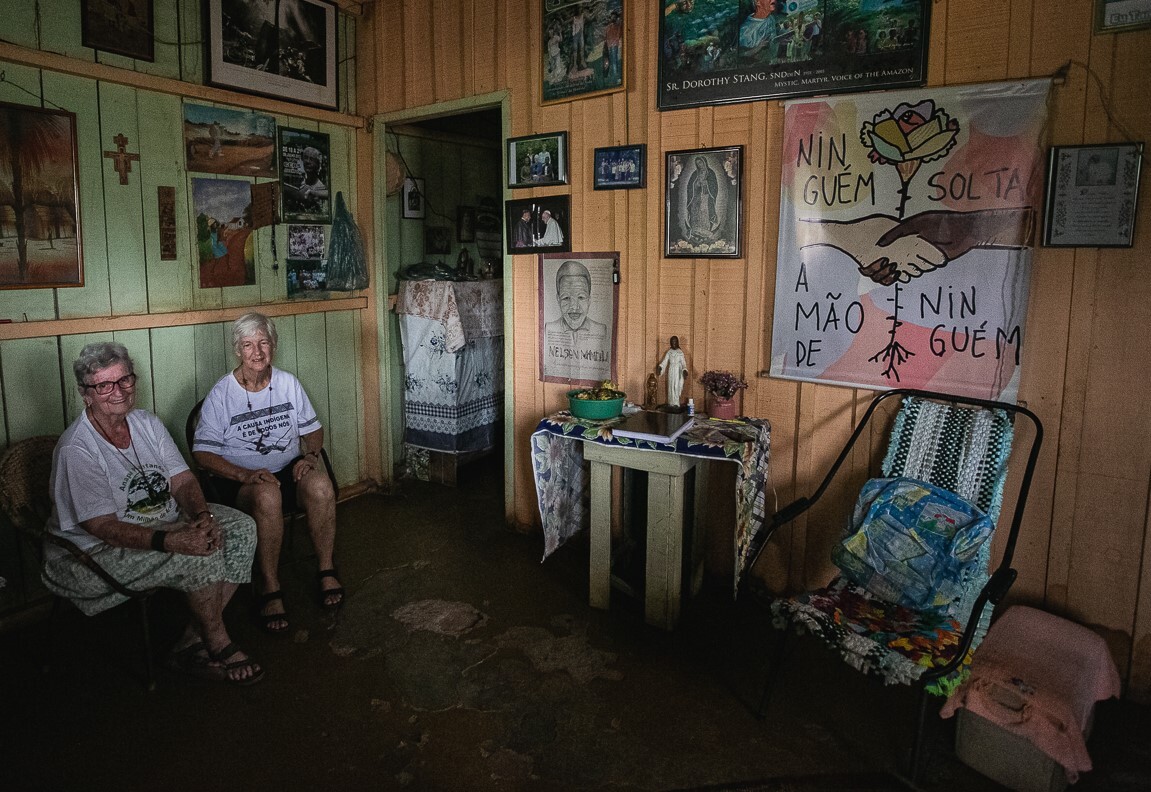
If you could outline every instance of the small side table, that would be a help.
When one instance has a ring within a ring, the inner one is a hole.
[[[685,476],[690,470],[697,469],[689,551],[692,591],[697,590],[701,577],[699,546],[702,536],[699,526],[704,524],[706,483],[704,459],[673,453],[656,452],[629,447],[586,443],[583,450],[584,457],[590,464],[591,507],[590,524],[589,601],[592,607],[606,609],[610,606],[611,584],[611,483],[613,466],[648,473],[644,610],[646,622],[666,630],[674,630],[680,614],[685,530]]]

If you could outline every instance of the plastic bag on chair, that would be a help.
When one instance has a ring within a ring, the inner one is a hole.
[[[337,192],[335,204],[328,264],[328,289],[338,291],[347,291],[368,288],[369,280],[362,236],[345,203],[342,192]]]

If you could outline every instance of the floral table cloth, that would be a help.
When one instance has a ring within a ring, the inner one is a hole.
[[[614,437],[611,429],[622,421],[622,417],[600,421],[575,418],[566,410],[542,419],[531,438],[532,462],[545,541],[544,558],[589,524],[589,474],[583,456],[583,444],[588,442],[645,449],[653,453],[673,453],[735,463],[738,467],[736,483],[737,514],[734,543],[735,587],[745,568],[750,541],[765,523],[765,490],[770,452],[770,423],[763,419],[720,420],[697,416],[694,426],[679,436],[672,445]]]

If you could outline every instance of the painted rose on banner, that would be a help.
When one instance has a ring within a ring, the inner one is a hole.
[[[876,388],[910,386],[991,398],[1012,399],[1017,389],[1031,248],[1042,184],[1041,132],[1046,112],[1047,81],[1031,81],[790,102],[785,109],[784,158],[771,374],[780,377]]]

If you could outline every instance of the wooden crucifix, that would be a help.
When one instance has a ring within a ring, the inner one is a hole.
[[[104,151],[102,156],[115,160],[114,168],[119,175],[119,184],[128,185],[128,174],[132,169],[131,162],[140,160],[139,154],[129,153],[125,150],[129,139],[121,133],[115,136],[113,140],[117,147],[116,151]]]

